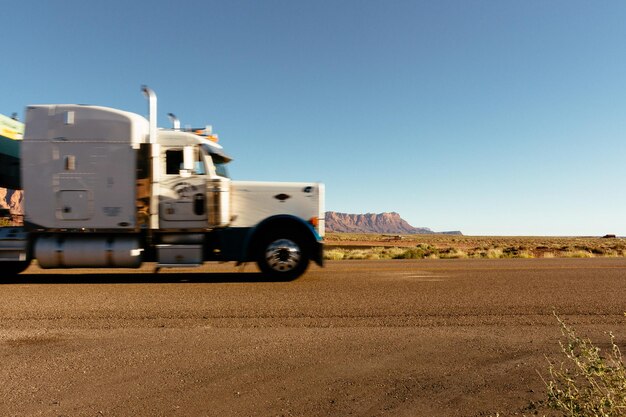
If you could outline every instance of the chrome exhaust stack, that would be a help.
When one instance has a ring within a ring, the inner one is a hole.
[[[179,131],[180,129],[180,120],[172,113],[168,113],[168,116],[172,125],[174,130]]]
[[[144,84],[141,88],[143,94],[148,98],[149,104],[149,143],[154,144],[156,143],[157,125],[157,98],[155,92]]]
[[[145,95],[149,102],[149,142],[151,149],[151,184],[150,207],[150,216],[149,227],[153,230],[159,229],[159,202],[160,180],[160,148],[157,142],[157,100],[155,92],[144,84],[141,88],[142,93]]]

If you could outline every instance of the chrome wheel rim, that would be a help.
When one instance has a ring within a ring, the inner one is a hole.
[[[265,258],[269,267],[274,270],[280,272],[289,272],[299,265],[301,258],[301,252],[299,246],[294,242],[288,239],[280,239],[271,243],[267,248],[265,252]]]

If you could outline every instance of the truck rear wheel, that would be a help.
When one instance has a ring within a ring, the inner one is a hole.
[[[257,259],[257,263],[262,272],[274,279],[284,281],[296,279],[306,271],[309,263],[309,254],[305,249],[301,238],[296,235],[285,233],[273,233],[272,235],[262,240],[258,250]]]

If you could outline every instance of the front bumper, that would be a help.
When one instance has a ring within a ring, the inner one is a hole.
[[[315,263],[321,267],[325,266],[324,265],[324,245],[323,241],[316,241],[313,245],[311,252],[311,258]]]

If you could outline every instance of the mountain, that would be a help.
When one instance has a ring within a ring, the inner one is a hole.
[[[12,190],[4,188],[0,188],[0,209],[9,209],[11,214],[19,215],[23,214],[23,190]]]
[[[413,227],[407,222],[396,212],[375,214],[374,213],[360,214],[348,214],[329,211],[325,216],[325,229],[329,232],[364,233],[403,234],[433,234],[437,233],[429,228],[421,227]],[[455,231],[451,232],[440,232],[444,234],[456,234],[461,235],[461,231]]]

